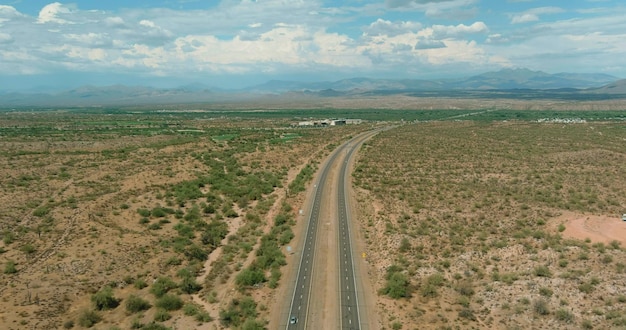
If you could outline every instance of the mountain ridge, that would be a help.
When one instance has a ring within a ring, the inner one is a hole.
[[[626,95],[626,80],[602,73],[561,73],[553,74],[521,68],[516,68],[484,73],[466,78],[430,80],[426,79],[393,79],[358,77],[329,81],[306,82],[283,80],[271,80],[265,83],[236,90],[226,90],[196,82],[173,88],[158,88],[146,86],[129,86],[118,84],[107,86],[84,85],[66,91],[55,93],[0,93],[0,106],[91,106],[214,102],[243,100],[266,95],[301,94],[311,96],[327,97],[405,93],[418,93],[430,92],[441,94],[448,93],[461,95],[475,91],[487,95],[492,92],[504,91],[513,96],[518,91],[537,91],[536,96],[575,94],[578,98],[593,94]]]

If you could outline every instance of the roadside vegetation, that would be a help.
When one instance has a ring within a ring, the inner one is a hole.
[[[317,164],[328,152],[327,145],[337,143],[367,126],[351,126],[322,129],[292,129],[293,119],[227,119],[213,113],[130,111],[116,109],[86,110],[71,109],[66,111],[4,112],[0,132],[0,163],[4,169],[0,183],[0,262],[1,266],[0,309],[12,312],[0,322],[15,328],[89,328],[104,325],[127,329],[158,329],[191,328],[207,323],[234,328],[259,329],[267,326],[269,302],[261,297],[274,296],[281,282],[286,246],[292,240],[295,211],[292,206],[298,201]]]

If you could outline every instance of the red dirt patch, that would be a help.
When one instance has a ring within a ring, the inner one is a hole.
[[[566,212],[555,219],[557,224],[562,224],[566,227],[562,233],[565,238],[574,238],[584,240],[588,238],[595,243],[609,243],[614,240],[621,242],[622,246],[626,246],[626,221],[622,221],[619,216],[593,215],[588,215],[570,212]]]

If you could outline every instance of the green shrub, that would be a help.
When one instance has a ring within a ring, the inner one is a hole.
[[[259,269],[248,267],[240,272],[236,277],[236,284],[241,287],[246,286],[252,286],[256,284],[262,283],[266,281],[266,279],[263,271]]]
[[[400,272],[394,272],[388,279],[386,285],[383,289],[382,292],[392,298],[397,299],[409,296],[408,288],[409,282],[407,275]]]
[[[166,310],[162,309],[158,309],[155,314],[154,317],[154,321],[159,322],[163,322],[168,320],[172,318],[171,314],[169,314]]]
[[[30,244],[24,244],[24,245],[20,247],[20,250],[25,253],[29,255],[33,254],[36,250],[36,248]]]
[[[542,265],[537,267],[536,267],[534,271],[535,275],[539,277],[551,277],[551,273],[548,267],[544,265]]]
[[[533,308],[535,312],[536,313],[540,315],[545,315],[549,314],[549,308],[547,303],[546,300],[542,299],[539,299],[534,302]]]
[[[469,308],[470,302],[469,298],[466,296],[460,296],[457,301],[459,305],[460,305],[464,307]]]
[[[147,209],[141,208],[139,209],[137,209],[138,214],[146,218],[150,216],[151,215],[151,211]]]
[[[4,273],[7,274],[12,274],[17,273],[16,264],[14,261],[10,260],[8,260],[5,264]]]
[[[193,244],[185,248],[184,253],[186,257],[190,260],[197,260],[203,262],[207,259],[208,255],[208,252],[199,246],[195,244]]]
[[[469,296],[467,297],[474,295],[475,291],[472,282],[468,280],[466,280],[458,283],[455,288],[457,292],[464,296]]]
[[[436,273],[431,275],[426,278],[426,283],[431,284],[437,286],[442,286],[445,281],[445,279],[441,273]]]
[[[235,328],[239,326],[247,319],[252,319],[256,318],[257,314],[256,309],[256,303],[251,297],[245,297],[240,300],[238,299],[233,299],[229,305],[227,309],[220,310],[220,320],[223,326]]]
[[[463,309],[459,311],[458,316],[459,314],[459,317],[471,320],[476,320],[476,318],[472,310],[468,308],[463,308]]]
[[[96,312],[90,310],[86,310],[81,313],[81,314],[78,319],[78,324],[83,327],[89,328],[93,326],[102,320],[101,316]]]
[[[198,283],[197,283],[195,279],[189,276],[185,276],[182,280],[179,286],[180,290],[185,293],[190,294],[196,293],[202,289],[202,286]]]
[[[174,281],[167,277],[162,276],[157,279],[152,285],[149,291],[157,297],[161,297],[167,293],[169,291],[177,287],[177,285]]]
[[[134,287],[140,290],[148,286],[145,280],[139,278],[135,280],[133,284]]]
[[[171,330],[171,328],[169,328],[161,324],[153,322],[150,323],[145,325],[140,325],[140,328],[138,329],[145,330]]]
[[[195,316],[196,321],[203,323],[205,323],[213,321],[213,318],[206,312],[203,311],[198,313]]]
[[[119,300],[114,297],[112,287],[106,286],[98,292],[92,295],[91,299],[95,306],[96,310],[106,310],[116,308],[119,304]]]
[[[555,316],[558,319],[556,320],[563,321],[569,323],[573,321],[574,319],[574,315],[570,312],[564,309],[560,309],[556,311]]]
[[[49,213],[50,211],[49,206],[45,205],[47,206],[42,206],[37,208],[33,211],[33,215],[37,217],[43,217]]]
[[[211,245],[212,247],[216,247],[220,245],[221,241],[225,238],[228,233],[228,225],[223,221],[211,221],[208,225],[201,237],[202,244]]]
[[[199,310],[198,306],[197,306],[193,304],[185,304],[183,307],[183,313],[188,316],[192,316],[197,314],[200,310]]]
[[[134,295],[131,295],[126,299],[125,304],[126,310],[131,313],[135,313],[149,309],[152,305],[147,301],[141,298]]]
[[[581,292],[585,293],[589,293],[593,291],[594,289],[593,285],[590,283],[581,283],[578,288]]]
[[[177,296],[169,294],[165,294],[157,300],[155,304],[156,306],[165,310],[170,311],[181,309],[183,306],[183,302],[181,298]]]
[[[260,321],[255,319],[246,319],[241,328],[243,330],[262,330],[267,328],[264,326],[263,322]]]
[[[545,287],[543,287],[539,289],[539,292],[542,296],[549,297],[553,295],[553,291],[549,288]]]

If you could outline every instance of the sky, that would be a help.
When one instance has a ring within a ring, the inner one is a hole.
[[[222,88],[238,88],[273,80],[328,81],[357,77],[396,79],[424,79],[457,78],[508,68],[524,68],[552,73],[604,73],[626,78],[626,3],[622,0],[579,0],[557,1],[522,0],[357,0],[123,0],[56,2],[36,0],[0,0],[0,91],[70,88],[86,85],[145,85],[165,88],[197,83]]]

